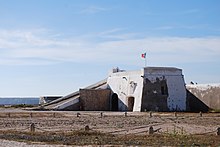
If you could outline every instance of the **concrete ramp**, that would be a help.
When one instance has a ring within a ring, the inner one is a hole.
[[[62,97],[51,102],[43,105],[39,107],[38,108],[38,109],[53,110],[79,110],[79,101],[80,95],[79,91],[77,91],[75,92],[70,94]],[[103,79],[105,80],[102,80],[83,89],[107,89],[107,79]]]

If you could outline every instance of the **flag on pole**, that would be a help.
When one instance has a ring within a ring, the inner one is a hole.
[[[142,58],[146,58],[146,52],[142,54],[141,55]]]

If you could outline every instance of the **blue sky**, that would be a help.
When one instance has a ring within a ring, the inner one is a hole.
[[[182,68],[186,83],[193,81],[199,83],[220,83],[220,15],[220,0],[214,0],[126,0],[0,0],[0,97],[9,96],[29,96],[52,95],[65,95],[103,79],[107,76],[109,70],[115,67],[127,70],[138,70],[144,66],[144,61],[141,57],[141,53],[147,52],[147,66],[168,66]]]

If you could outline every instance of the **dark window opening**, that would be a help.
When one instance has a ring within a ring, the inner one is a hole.
[[[167,87],[163,86],[161,86],[161,94],[164,95],[168,95]]]
[[[165,87],[163,85],[161,88],[161,94],[164,95],[165,93]]]

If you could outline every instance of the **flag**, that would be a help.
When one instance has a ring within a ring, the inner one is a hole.
[[[146,58],[146,52],[142,54],[141,55],[142,58]]]

